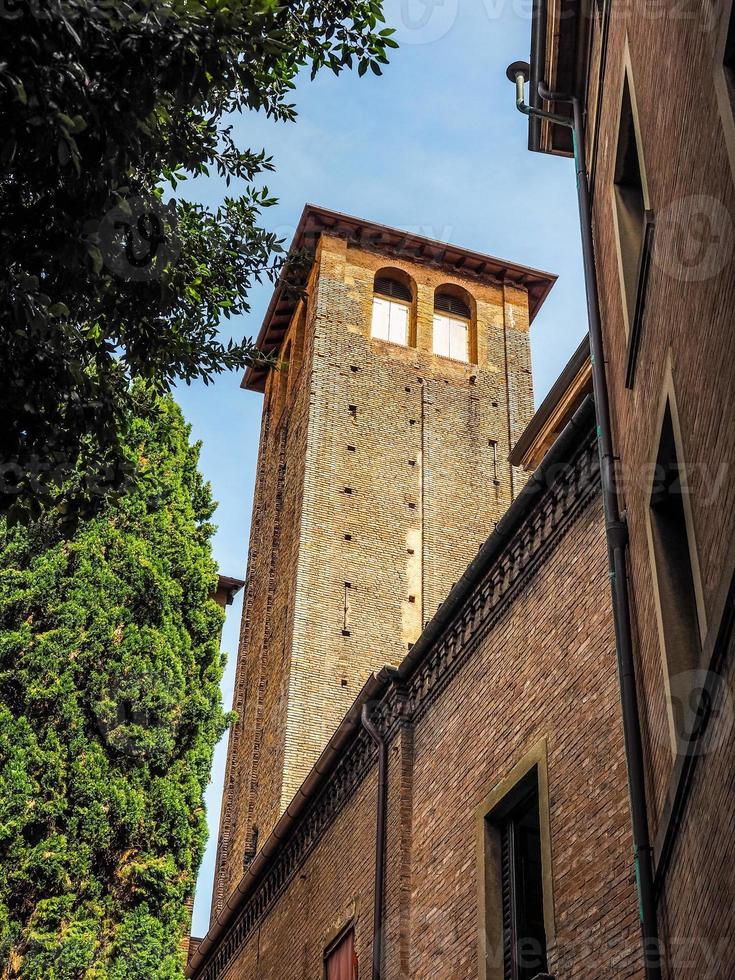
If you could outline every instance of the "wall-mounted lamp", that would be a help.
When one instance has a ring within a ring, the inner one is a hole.
[[[516,106],[519,111],[527,115],[546,119],[573,129],[575,128],[574,120],[570,117],[551,113],[532,107],[525,102],[525,83],[530,79],[530,65],[523,61],[517,61],[509,65],[506,71],[506,77],[516,85]],[[541,90],[542,86],[539,86],[540,94],[545,97]],[[563,97],[560,101],[566,100]],[[551,95],[555,93],[547,93]]]

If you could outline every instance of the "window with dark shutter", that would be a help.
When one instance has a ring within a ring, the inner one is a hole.
[[[681,464],[673,422],[671,402],[667,401],[661,428],[655,471],[650,500],[650,540],[656,577],[656,592],[668,678],[668,698],[672,736],[678,748],[692,735],[698,723],[693,690],[701,648],[699,621],[691,547],[684,499],[688,491]]]
[[[500,825],[501,851],[501,881],[503,928],[504,980],[531,980],[547,970],[546,943],[544,923],[542,866],[538,787],[534,777],[520,800],[505,817]]]
[[[634,317],[639,274],[646,223],[643,180],[641,162],[641,150],[637,138],[630,85],[626,74],[623,89],[614,176],[614,183],[618,238],[628,329],[632,328]]]
[[[325,965],[325,980],[358,980],[358,964],[355,952],[355,942],[354,929],[350,929],[342,935],[326,950],[324,959]]]
[[[501,875],[503,931],[503,948],[504,980],[513,980],[513,946],[516,929],[514,919],[514,908],[512,898],[514,891],[513,880],[511,834],[510,825],[506,824],[501,829]]]

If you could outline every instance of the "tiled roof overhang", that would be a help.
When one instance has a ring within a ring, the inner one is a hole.
[[[307,204],[303,212],[290,248],[291,253],[306,249],[314,252],[320,235],[324,233],[343,238],[357,246],[391,256],[446,269],[447,273],[493,283],[510,283],[527,289],[529,298],[529,317],[533,320],[556,280],[554,275],[422,236]],[[291,321],[298,300],[288,293],[279,281],[274,291],[257,340],[257,347],[267,354],[279,348]],[[259,391],[264,390],[268,368],[256,365],[246,371],[241,387]]]
[[[596,0],[533,0],[533,13],[531,23],[530,79],[528,102],[532,107],[571,117],[570,104],[544,102],[538,94],[539,83],[543,83],[554,92],[573,94],[584,99],[589,72],[590,39]],[[529,116],[529,130],[528,145],[530,150],[564,156],[573,156],[571,129],[566,126],[543,121],[537,117]]]

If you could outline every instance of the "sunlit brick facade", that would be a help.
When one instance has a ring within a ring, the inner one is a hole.
[[[293,249],[309,244],[315,256],[302,299],[276,292],[260,343],[278,348],[281,370],[250,371],[244,384],[263,391],[265,399],[235,697],[238,719],[230,736],[213,909],[216,914],[303,781],[370,673],[386,664],[398,665],[524,483],[524,473],[507,462],[510,449],[529,421],[533,407],[528,325],[555,278],[529,269],[314,208],[306,209]],[[386,280],[401,284],[405,336],[399,344],[377,337],[372,315],[377,285]],[[436,354],[436,297],[445,294],[467,311],[463,349],[454,358]]]

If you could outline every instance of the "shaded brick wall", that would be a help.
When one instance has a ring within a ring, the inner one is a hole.
[[[399,663],[522,485],[523,476],[512,472],[507,460],[511,445],[530,419],[533,408],[526,291],[514,286],[468,280],[419,263],[394,259],[323,234],[310,280],[305,314],[297,310],[281,350],[301,351],[287,376],[273,371],[267,382],[235,696],[239,717],[230,738],[213,910],[217,910],[243,874],[243,859],[253,852],[255,826],[261,844],[303,780],[369,674],[385,664]],[[448,283],[466,289],[475,308],[477,363],[464,364],[431,354],[435,288]],[[404,348],[369,337],[375,272],[387,267],[409,274],[416,291],[412,327],[416,346]]]
[[[550,970],[563,978],[641,978],[639,937],[613,637],[607,595],[606,558],[599,497],[595,496],[577,515],[535,572],[519,565],[517,573],[529,575],[493,627],[473,638],[464,663],[416,719],[394,728],[390,743],[385,942],[385,977],[390,980],[476,980],[480,945],[478,808],[490,792],[540,740],[547,743],[554,917]],[[311,844],[306,860],[294,865],[284,889],[274,898],[222,975],[231,980],[310,980],[321,977],[323,951],[331,935],[354,919],[361,977],[370,974],[377,771],[374,762],[349,800]],[[467,608],[479,601],[479,591],[468,600]]]
[[[300,868],[268,918],[252,935],[236,960],[223,976],[231,980],[323,980],[323,952],[342,927],[351,922],[355,923],[355,949],[360,965],[360,977],[369,976],[372,937],[374,852],[374,820],[376,793],[376,779],[373,771],[342,811],[318,847]]]
[[[663,665],[647,531],[650,468],[658,438],[659,409],[669,363],[678,410],[707,625],[704,667],[722,616],[722,596],[732,577],[735,528],[735,426],[732,419],[735,402],[735,267],[732,230],[735,219],[735,185],[726,143],[733,135],[732,112],[717,98],[723,77],[718,44],[728,7],[664,7],[654,19],[647,5],[613,5],[595,183],[595,243],[616,441],[625,479],[624,500],[630,532],[630,564],[636,622],[636,652],[648,778],[651,832],[654,837],[663,835],[667,802],[675,791],[677,761],[669,737]],[[719,841],[732,838],[735,793],[732,779],[735,757],[732,729],[732,664],[726,659],[721,686],[727,693],[727,714],[716,723],[712,750],[700,759],[660,903],[660,929],[670,956],[668,976],[727,977],[732,975],[731,937],[735,934],[735,865],[721,860]],[[627,35],[651,208],[657,219],[654,259],[648,289],[645,321],[633,390],[625,390],[626,339],[613,220],[612,183]],[[598,83],[599,22],[592,57],[593,92]],[[715,949],[724,941],[728,951],[708,962],[705,949]],[[665,71],[665,94],[661,89],[662,67]]]
[[[243,874],[245,856],[252,856],[257,843],[254,827],[261,843],[278,816],[285,745],[284,740],[293,625],[293,607],[310,396],[309,338],[304,321],[297,316],[288,337],[299,350],[286,372],[272,372],[269,377],[262,420],[247,575],[233,703],[238,716],[229,738],[212,907],[214,916]]]

